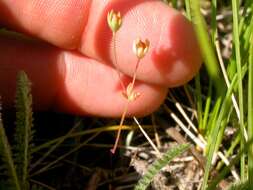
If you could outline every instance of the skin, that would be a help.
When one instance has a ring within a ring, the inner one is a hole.
[[[138,70],[135,91],[142,95],[129,105],[128,115],[142,116],[150,113],[157,109],[166,96],[168,87],[175,87],[183,84],[192,79],[199,69],[201,64],[201,56],[195,35],[192,27],[185,17],[158,0],[65,0],[0,0],[0,25],[26,35],[26,37],[10,32],[0,32],[0,93],[4,107],[12,106],[15,89],[15,80],[18,70],[25,70],[32,82],[32,90],[35,108],[40,110],[51,109],[59,111],[83,115],[95,115],[109,117],[117,117],[121,115],[126,101],[121,93],[120,84],[113,61],[112,34],[107,25],[106,17],[108,12],[112,9],[120,11],[123,17],[123,23],[116,35],[117,45],[117,53],[119,69],[122,74],[123,81],[127,84],[131,79],[137,59],[132,50],[132,43],[137,37],[150,39],[150,48],[148,53],[141,61]]]

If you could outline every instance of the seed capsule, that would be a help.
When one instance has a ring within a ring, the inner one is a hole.
[[[133,51],[136,56],[140,59],[144,57],[148,51],[150,43],[148,39],[147,39],[144,41],[143,41],[139,38],[135,40],[133,44]]]
[[[112,11],[108,12],[107,18],[107,22],[111,30],[115,33],[118,31],[122,24],[122,18],[120,12],[115,12],[114,10],[110,10]]]

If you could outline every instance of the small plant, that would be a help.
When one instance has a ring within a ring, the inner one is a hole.
[[[170,161],[184,152],[190,147],[189,144],[181,144],[167,151],[161,158],[157,160],[149,167],[147,172],[146,173],[139,181],[135,188],[135,190],[143,190],[147,189],[147,188],[153,179],[156,174],[161,171],[161,169],[167,165]]]
[[[116,33],[120,28],[122,24],[122,20],[120,12],[116,12],[112,10],[108,13],[107,17],[107,21],[108,25],[112,31],[113,35],[113,46],[114,58],[116,69],[122,88],[122,94],[125,99],[126,97],[126,104],[122,114],[117,135],[114,146],[110,151],[114,154],[117,148],[120,137],[121,132],[124,120],[128,111],[128,107],[130,103],[136,100],[140,95],[140,93],[134,91],[134,88],[136,80],[137,72],[141,59],[147,54],[150,44],[149,40],[147,38],[144,42],[139,38],[136,39],[133,43],[133,52],[136,56],[137,57],[137,61],[135,65],[135,68],[132,80],[125,88],[125,86],[121,78],[121,75],[118,66],[116,48]]]
[[[32,126],[33,126],[32,121],[32,98],[31,93],[30,82],[26,74],[22,70],[18,75],[17,83],[16,98],[16,128],[14,136],[14,145],[10,146],[9,142],[6,136],[0,114],[0,153],[3,163],[4,168],[4,172],[8,178],[7,183],[5,183],[5,189],[13,188],[17,190],[29,190],[29,169],[31,158],[32,139],[33,135]]]

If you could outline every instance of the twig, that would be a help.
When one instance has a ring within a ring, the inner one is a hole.
[[[152,147],[156,152],[158,155],[159,156],[161,156],[161,152],[160,152],[152,141],[147,134],[138,121],[136,117],[133,117],[133,118],[135,122],[138,126],[145,137],[148,141]]]
[[[120,122],[119,128],[117,132],[117,135],[114,146],[113,147],[110,151],[114,154],[117,148],[119,141],[122,128],[124,120],[125,120],[125,117],[127,113],[129,104],[129,101],[127,101],[127,102],[124,109]]]

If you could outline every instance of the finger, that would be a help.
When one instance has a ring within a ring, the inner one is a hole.
[[[88,0],[30,0],[32,1],[20,0],[16,1],[2,0],[0,3],[0,23],[6,26],[14,29],[37,37],[43,39],[60,47],[70,48],[72,49],[77,47],[80,42],[80,38],[83,30],[85,26],[89,12],[89,8],[92,1]]]
[[[50,107],[56,107],[57,110],[73,113],[82,114],[89,114],[103,116],[109,116],[113,117],[121,115],[127,100],[123,97],[119,79],[114,69],[106,64],[93,60],[75,52],[65,51],[61,51],[54,47],[35,41],[20,38],[2,34],[0,37],[0,55],[1,59],[0,66],[0,92],[3,103],[10,105],[13,101],[15,88],[15,80],[18,70],[25,70],[32,82],[32,90],[34,102],[37,109],[47,109]],[[141,94],[139,98],[130,104],[128,113],[132,115],[145,115],[157,109],[164,99],[166,95],[166,88],[161,87],[154,85],[145,84],[141,82],[137,82],[135,90]]]
[[[109,11],[113,9],[119,11],[123,17],[122,26],[116,34],[116,46],[119,69],[126,74],[133,76],[137,59],[132,50],[134,40],[138,38],[147,39],[150,41],[150,49],[146,56],[142,59],[137,75],[138,79],[151,83],[173,87],[184,84],[191,79],[198,71],[201,65],[201,58],[200,51],[192,25],[185,17],[174,9],[170,8],[160,1],[152,0],[148,1],[144,0],[127,1],[129,0],[119,0],[117,1],[100,1],[105,3],[98,7],[91,6],[89,18],[86,27],[87,29],[83,36],[81,44],[81,51],[94,58],[111,62],[115,64],[112,33],[107,25],[106,18]]]
[[[0,22],[36,36],[48,41],[58,46],[68,48],[79,48],[81,52],[92,58],[109,63],[115,63],[113,58],[112,37],[106,21],[107,13],[112,9],[120,11],[123,16],[123,24],[116,37],[117,43],[117,55],[119,62],[119,67],[122,72],[132,76],[136,62],[136,58],[132,51],[132,41],[138,37],[150,39],[151,44],[150,50],[141,63],[137,76],[138,79],[152,83],[172,87],[180,85],[190,80],[198,71],[201,64],[201,58],[199,49],[193,29],[190,23],[179,13],[157,0],[137,0],[133,1],[127,0],[120,0],[116,1],[110,0],[104,1],[98,0],[88,1],[74,0],[54,1],[50,0],[44,1],[29,1],[21,0],[17,3],[13,4],[8,0],[3,0],[0,4],[0,9],[6,10],[0,13]]]

